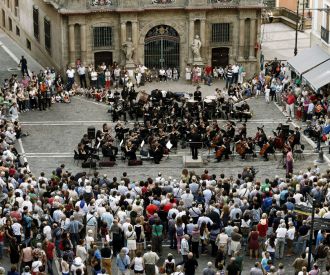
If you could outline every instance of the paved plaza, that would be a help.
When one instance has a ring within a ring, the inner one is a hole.
[[[47,111],[35,111],[25,112],[20,115],[23,131],[30,134],[17,143],[18,150],[28,162],[31,170],[36,175],[43,171],[48,175],[57,167],[63,163],[68,171],[75,173],[82,171],[81,164],[74,163],[73,152],[81,138],[89,126],[94,126],[99,130],[104,122],[113,126],[107,105],[90,100],[82,96],[74,96],[70,104],[59,103],[55,104]],[[101,174],[107,174],[109,178],[121,176],[124,171],[128,172],[128,177],[134,181],[156,176],[160,172],[166,177],[179,178],[183,167],[182,156],[190,154],[189,149],[183,149],[179,148],[169,154],[169,158],[164,158],[159,165],[149,161],[144,161],[143,166],[129,167],[127,162],[118,159],[115,167],[96,169]],[[261,158],[242,160],[236,155],[226,162],[216,163],[213,153],[209,154],[208,150],[204,149],[201,152],[205,167],[193,169],[199,174],[206,168],[213,174],[236,175],[241,172],[245,166],[253,166],[258,170],[257,179],[263,179],[277,175],[281,177],[285,175],[285,171],[279,163],[280,153],[277,154],[277,160],[272,155],[269,162],[264,162]],[[273,103],[266,104],[263,97],[248,99],[249,104],[253,112],[253,118],[247,123],[248,135],[254,137],[258,127],[264,126],[265,134],[273,136],[272,131],[281,123],[285,123],[287,117],[282,112],[280,107]],[[30,70],[38,71],[41,67],[25,53],[21,51],[6,37],[0,33],[0,42],[6,44],[0,47],[0,54],[3,65],[0,72],[1,81],[12,73],[17,66],[15,58],[19,58],[23,53],[27,56]],[[194,92],[195,87],[181,80],[177,82],[157,83],[148,84],[140,89],[149,92],[155,88],[170,90],[174,92]],[[294,161],[294,171],[302,170],[312,165],[319,156],[314,152],[315,144],[303,136],[302,141],[306,146],[304,159]],[[224,83],[220,81],[210,86],[201,85],[202,96],[213,95],[216,88],[223,88]],[[248,274],[255,261],[245,256],[243,275]],[[202,256],[199,260],[199,268],[196,274],[201,274],[202,270],[210,259],[206,256]],[[288,274],[293,274],[291,267],[294,257],[287,257],[283,260]],[[163,256],[170,252],[165,241]],[[296,125],[303,126],[296,122],[290,123],[291,130]],[[320,165],[322,170],[327,169],[328,163]],[[219,120],[220,125],[225,125],[226,121]],[[175,257],[179,260],[180,256],[174,251]],[[8,267],[8,257],[3,264]],[[14,56],[8,54],[9,47]],[[132,125],[133,121],[128,121],[128,125]],[[86,173],[94,170],[85,169]]]

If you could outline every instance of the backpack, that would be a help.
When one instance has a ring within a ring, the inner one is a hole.
[[[184,230],[182,226],[178,226],[176,229],[176,235],[179,236],[183,236],[184,234]]]
[[[172,274],[174,271],[174,263],[172,262],[167,262],[165,266],[165,273],[168,274]]]

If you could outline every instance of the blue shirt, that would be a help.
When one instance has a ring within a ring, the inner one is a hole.
[[[116,260],[116,264],[119,270],[123,272],[127,270],[130,264],[130,260],[129,256],[125,255],[125,256],[123,259],[118,253]]]

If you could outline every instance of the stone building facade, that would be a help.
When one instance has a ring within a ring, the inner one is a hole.
[[[192,49],[192,45],[197,34],[201,43],[200,54],[203,64],[217,66],[237,62],[243,64],[249,73],[258,69],[258,44],[260,33],[262,0],[0,0],[1,17],[1,28],[23,46],[28,48],[33,56],[37,58],[44,66],[53,66],[64,71],[68,64],[75,65],[78,61],[86,65],[92,63],[96,65],[102,62],[109,64],[116,62],[122,65],[127,64],[127,48],[131,52],[132,62],[136,64],[144,64],[148,67],[178,67],[182,72],[186,65],[195,63]]]

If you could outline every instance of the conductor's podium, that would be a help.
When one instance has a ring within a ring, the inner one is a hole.
[[[203,161],[201,156],[198,156],[198,159],[192,159],[192,156],[183,156],[183,167],[188,168],[202,168],[204,166]]]

